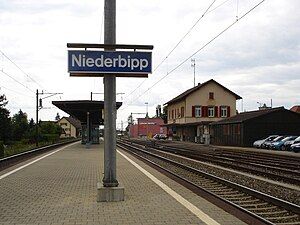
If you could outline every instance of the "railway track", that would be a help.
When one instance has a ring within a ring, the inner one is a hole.
[[[236,209],[244,215],[246,214],[249,218],[244,221],[253,224],[277,224],[300,225],[300,207],[297,205],[243,186],[213,175],[206,173],[188,165],[178,162],[178,160],[167,158],[150,151],[151,148],[139,146],[123,141],[118,141],[118,147],[130,152],[148,162],[180,179],[205,193],[204,197],[217,199],[219,201]]]
[[[156,149],[177,154],[198,160],[204,162],[209,162],[213,164],[245,172],[264,177],[270,179],[296,185],[299,185],[300,181],[300,160],[296,162],[289,163],[284,161],[283,162],[279,161],[283,159],[271,158],[265,159],[265,156],[261,157],[258,155],[248,154],[250,155],[233,152],[231,154],[223,151],[221,152],[217,150],[212,149],[201,151],[198,149],[189,149],[183,145],[184,146],[179,145],[171,146],[167,144],[159,142],[152,142],[140,140],[134,140],[133,143],[146,146],[150,146]]]
[[[24,152],[14,155],[4,158],[0,159],[0,171],[1,171],[9,167],[17,164],[21,162],[26,160],[43,153],[54,149],[61,146],[81,140],[79,139],[75,139],[73,140],[67,141],[41,147],[37,148]]]

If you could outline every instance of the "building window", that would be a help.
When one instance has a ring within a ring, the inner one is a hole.
[[[209,99],[212,99],[213,101],[214,97],[214,92],[209,92]]]
[[[221,112],[221,117],[227,117],[227,106],[221,106],[221,111],[220,114]]]
[[[181,107],[181,117],[184,117],[184,107]]]
[[[195,117],[201,117],[202,115],[202,113],[201,106],[195,106]]]
[[[213,107],[208,107],[208,117],[214,117],[215,116],[215,112],[214,108],[216,107],[211,106]]]
[[[60,123],[61,126],[67,126],[67,123]]]

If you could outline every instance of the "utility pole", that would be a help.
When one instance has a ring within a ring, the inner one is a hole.
[[[191,67],[195,68],[193,69],[194,75],[194,88],[195,86],[195,70],[196,64],[195,63],[195,59],[191,59]]]
[[[116,178],[116,76],[112,74],[104,75],[104,107],[105,111],[104,126],[104,170],[103,187],[117,187],[119,184]],[[104,44],[109,44],[113,45],[116,44],[116,0],[105,0],[104,13]],[[113,51],[116,49],[105,49],[105,51]]]
[[[35,136],[36,147],[38,147],[38,118],[39,104],[38,106],[39,102],[39,93],[37,88],[36,93],[36,129],[35,134],[36,138]]]
[[[102,184],[100,183],[97,184],[98,193],[97,194],[97,201],[101,202],[124,201],[124,188],[120,186],[117,180],[116,175],[116,75],[112,74],[105,74],[103,79],[104,83],[104,176],[102,180]],[[104,44],[111,45],[116,45],[116,0],[105,0],[104,11]],[[115,48],[105,48],[104,51],[115,51]]]
[[[148,102],[145,102],[146,106],[146,124],[147,122],[146,127],[146,137],[148,140],[148,117],[149,119],[148,112]]]
[[[36,147],[38,147],[39,144],[37,143],[39,142],[38,139],[38,118],[39,118],[38,114],[39,110],[41,110],[43,108],[42,104],[42,100],[46,98],[48,98],[58,94],[64,94],[62,93],[44,93],[43,91],[39,93],[38,88],[36,91],[36,129],[35,134],[36,138],[35,136]],[[49,95],[47,96],[39,99],[39,95]],[[39,104],[40,102],[40,106]]]

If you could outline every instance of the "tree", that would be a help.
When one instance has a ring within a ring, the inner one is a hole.
[[[133,125],[133,123],[134,123],[132,114],[131,114],[128,116],[128,120],[127,118],[128,125]]]
[[[56,121],[60,120],[60,116],[58,112],[55,118]]]
[[[167,122],[167,117],[168,111],[167,110],[167,106],[163,106],[163,111],[160,116],[160,119],[161,117],[166,125]]]
[[[12,136],[13,140],[18,141],[26,137],[27,132],[28,134],[29,126],[27,116],[26,112],[25,114],[20,108],[19,112],[12,117]]]
[[[44,121],[40,123],[40,130],[39,135],[40,133],[41,138],[43,141],[47,141],[54,142],[58,140],[60,135],[62,131],[62,128],[57,124],[53,122],[49,121]]]
[[[3,141],[5,145],[6,144],[7,144],[9,140],[11,131],[11,122],[10,113],[5,107],[8,102],[5,95],[0,95],[0,141]]]

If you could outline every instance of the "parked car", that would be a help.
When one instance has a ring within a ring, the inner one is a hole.
[[[300,143],[300,136],[297,137],[297,138],[293,140],[287,141],[284,143],[283,148],[285,150],[290,150],[290,146],[297,143]]]
[[[274,142],[271,143],[270,149],[279,150],[284,150],[284,143],[287,141],[293,140],[297,138],[297,136],[288,136],[278,141]]]
[[[273,142],[277,142],[285,138],[285,136],[278,136],[271,141],[267,141],[262,144],[261,147],[266,149],[270,149],[271,145]]]
[[[168,137],[164,134],[156,134],[152,137],[155,139],[160,140],[166,140],[167,138]]]
[[[291,145],[290,149],[292,150],[290,151],[299,152],[300,152],[300,143],[296,143],[296,144]]]
[[[268,136],[268,137],[261,140],[258,140],[253,143],[253,147],[260,148],[262,147],[262,144],[268,141],[271,141],[277,137],[279,136],[277,135],[270,135],[272,136]]]

